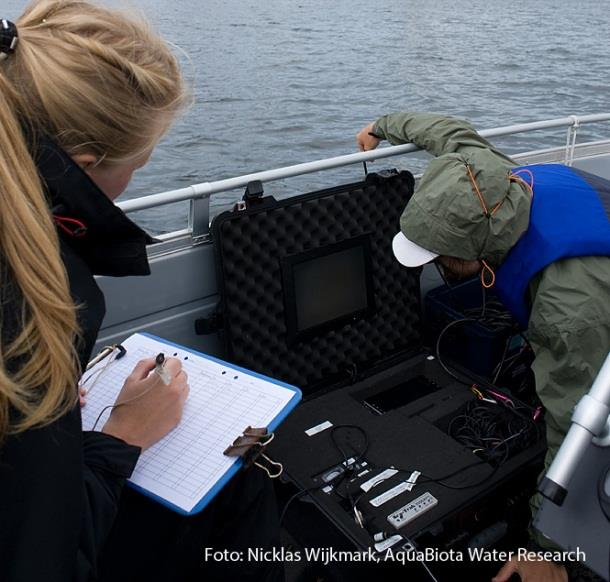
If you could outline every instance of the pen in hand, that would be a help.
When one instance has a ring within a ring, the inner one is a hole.
[[[159,353],[155,359],[155,367],[154,371],[160,378],[163,383],[167,386],[171,384],[172,380],[169,371],[165,369],[165,358],[164,353]]]

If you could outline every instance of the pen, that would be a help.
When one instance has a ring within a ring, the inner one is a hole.
[[[165,358],[164,353],[159,353],[155,359],[155,367],[154,372],[159,376],[161,380],[166,386],[171,383],[172,379],[169,373],[165,368]]]

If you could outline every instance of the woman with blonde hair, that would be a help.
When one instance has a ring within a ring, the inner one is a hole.
[[[115,408],[101,432],[82,432],[76,380],[90,356],[104,313],[104,299],[92,275],[148,275],[146,244],[152,240],[113,204],[188,100],[178,65],[168,45],[140,20],[78,0],[43,0],[32,3],[15,23],[0,19],[0,275],[1,279],[0,406],[0,580],[60,581],[97,579],[100,571],[115,572],[123,557],[117,549],[125,547],[135,563],[154,563],[153,556],[138,556],[136,540],[131,540],[133,523],[149,512],[155,516],[139,526],[153,531],[165,526],[179,538],[192,528],[160,506],[125,496],[122,485],[132,472],[141,450],[151,446],[179,423],[189,384],[178,359],[166,362],[173,380],[167,390],[147,390],[155,381],[152,360],[142,360],[125,383],[118,400],[133,399],[128,406]],[[173,557],[160,549],[152,579],[176,579],[158,560]],[[205,531],[196,539],[206,541]]]

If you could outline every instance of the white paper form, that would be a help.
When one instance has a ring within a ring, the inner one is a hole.
[[[162,351],[166,357],[179,357],[188,376],[190,391],[179,426],[154,445],[142,453],[130,481],[141,488],[180,508],[188,513],[221,481],[237,459],[224,456],[223,451],[248,427],[267,427],[295,397],[296,390],[230,366],[146,335],[135,334],[121,344],[128,350],[125,356],[108,364],[103,360],[84,374],[83,379],[94,374],[85,386],[93,384],[86,397],[87,404],[82,410],[83,430],[91,430],[103,407],[113,404],[125,380],[139,360],[154,357]],[[108,409],[97,424],[96,430],[100,430],[110,413]],[[156,389],[162,390],[166,387],[160,383]]]

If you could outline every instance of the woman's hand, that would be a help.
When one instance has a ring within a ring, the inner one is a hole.
[[[492,582],[507,582],[513,574],[517,574],[520,578],[522,582],[568,582],[568,577],[566,568],[551,561],[539,560],[521,560],[514,557],[507,561],[492,580]]]
[[[374,149],[377,147],[381,140],[381,139],[372,135],[375,123],[372,122],[361,130],[357,135],[356,138],[359,150],[362,151],[366,151]]]
[[[169,385],[164,384],[158,374],[154,373],[155,359],[151,358],[140,361],[125,382],[109,418],[101,431],[144,449],[150,447],[177,426],[181,420],[184,404],[189,392],[189,387],[186,374],[182,369],[181,361],[169,357],[165,362],[165,369],[172,379]]]

